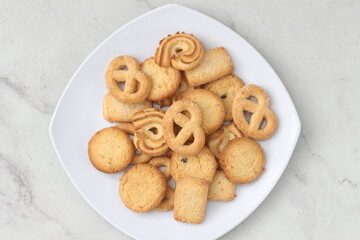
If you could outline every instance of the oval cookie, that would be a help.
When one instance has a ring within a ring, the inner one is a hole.
[[[251,182],[258,178],[264,169],[264,153],[260,145],[256,141],[249,139],[245,137],[240,137],[232,140],[228,143],[222,152],[220,158],[220,166],[223,170],[227,178],[233,183],[242,184]]]
[[[175,192],[173,188],[169,186],[167,186],[167,188],[164,199],[160,202],[160,203],[155,209],[159,211],[169,211],[173,209],[174,205]]]
[[[170,169],[170,158],[165,156],[161,156],[159,157],[155,157],[150,160],[149,164],[150,164],[157,168],[164,167],[166,168],[163,170],[162,171],[166,179],[169,180],[171,178]]]
[[[120,181],[119,189],[119,193],[122,201],[126,207],[135,212],[147,212],[152,210],[157,207],[164,198],[167,187],[166,180],[163,174],[158,169],[153,166],[149,164],[144,163],[135,165],[126,172],[122,177]]]
[[[134,148],[132,143],[130,139],[127,134],[123,131],[115,127],[109,127],[101,130],[94,134],[88,144],[88,152],[90,160],[94,167],[100,171],[107,173],[113,173],[121,171],[129,165],[134,154]]]

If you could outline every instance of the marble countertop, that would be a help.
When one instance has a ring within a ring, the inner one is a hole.
[[[360,239],[360,140],[360,1],[314,1],[249,1],[197,1],[183,0],[176,3],[196,9],[224,23],[250,42],[271,64],[287,88],[296,106],[302,122],[302,133],[290,162],[279,182],[267,198],[251,216],[221,239]],[[52,113],[65,86],[76,69],[89,53],[105,38],[122,25],[145,12],[170,2],[161,0],[111,1],[19,1],[0,0],[0,19],[0,238],[5,240],[36,239],[131,239],[107,222],[90,207],[75,189],[63,170],[50,143],[48,127]]]

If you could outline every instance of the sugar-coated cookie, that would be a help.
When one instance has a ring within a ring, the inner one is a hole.
[[[103,115],[104,119],[110,122],[114,123],[123,122],[127,122],[131,121],[131,116],[135,113],[141,110],[146,108],[150,108],[152,105],[151,101],[146,100],[142,102],[134,103],[125,103],[121,102],[111,94],[107,93],[104,97],[103,102]]]
[[[157,168],[164,167],[166,168],[162,170],[162,171],[166,179],[169,180],[171,178],[170,169],[170,158],[166,156],[158,156],[160,157],[155,157],[150,160],[149,163],[150,164]]]
[[[122,201],[126,207],[135,212],[147,212],[152,210],[156,208],[164,198],[167,187],[166,179],[162,173],[158,169],[151,165],[146,163],[135,165],[125,172],[125,173],[120,180],[119,191],[120,196]]]
[[[187,94],[187,95],[182,98],[185,100],[190,100],[197,104],[201,109],[203,116],[203,120],[201,126],[206,134],[208,135],[216,131],[222,124],[224,120],[226,112],[224,104],[218,96],[212,92],[208,90],[202,89],[195,89]]]
[[[202,222],[205,216],[206,205],[209,188],[209,184],[205,181],[201,179],[195,178],[182,178],[177,182],[175,191],[174,208],[174,219],[181,222],[198,224]]]
[[[184,33],[177,32],[173,35],[169,35],[165,38],[161,40],[155,54],[155,61],[159,66],[166,67],[171,66],[179,70],[189,70],[194,68],[199,65],[202,60],[204,56],[204,50],[200,41],[193,35]]]
[[[90,160],[94,167],[100,171],[107,173],[113,173],[121,171],[129,165],[134,154],[134,148],[132,143],[130,139],[127,134],[123,131],[115,127],[109,127],[101,130],[94,134],[88,144],[88,153]]]
[[[211,183],[209,187],[208,200],[219,201],[229,201],[233,200],[236,196],[236,184],[229,181],[226,177],[223,171],[224,170],[217,170]]]
[[[217,168],[217,163],[215,157],[207,147],[204,147],[201,152],[196,155],[188,157],[182,155],[177,153],[176,152],[172,153],[170,167],[170,171],[171,175],[175,182],[184,177],[190,177],[199,178],[209,183],[212,181]]]
[[[240,90],[236,95],[233,102],[232,111],[233,119],[236,125],[246,136],[259,140],[264,140],[270,137],[274,134],[277,127],[277,120],[276,116],[273,111],[269,107],[269,98],[267,94],[261,87],[254,85],[246,85],[240,89]],[[247,112],[252,114],[249,122],[245,119],[245,114]],[[255,97],[257,102],[252,101],[248,98]],[[262,126],[264,119],[265,121],[265,126]]]
[[[251,182],[258,178],[264,169],[264,153],[259,143],[255,141],[245,137],[240,137],[232,140],[227,144],[221,153],[220,159],[219,163],[224,172],[226,177],[233,183],[242,184]]]
[[[181,79],[181,75],[179,71],[171,67],[161,67],[155,63],[154,58],[147,58],[141,65],[141,71],[145,73],[151,80],[152,84],[149,96],[147,98],[150,100],[155,101],[162,100],[174,94],[178,88]]]
[[[150,93],[151,87],[151,79],[146,76],[140,69],[140,65],[134,57],[128,56],[121,56],[112,60],[108,67],[106,74],[106,85],[110,93],[120,101],[122,102],[129,103],[143,102],[147,98]],[[120,83],[124,83],[124,90],[121,89],[119,85]]]
[[[233,100],[237,92],[245,85],[240,78],[233,74],[229,74],[215,81],[209,83],[205,85],[205,89],[209,90],[213,92],[220,97],[226,109],[226,112],[225,121],[231,121],[232,119],[232,108]]]
[[[207,145],[210,149],[217,159],[220,159],[220,154],[229,141],[237,137],[243,137],[243,135],[233,122],[232,121],[229,125],[225,125],[221,126],[221,128],[212,134],[207,138]]]
[[[160,202],[160,203],[155,209],[159,211],[169,211],[173,209],[174,207],[174,203],[175,193],[174,189],[170,186],[167,186],[167,188],[164,199]]]
[[[203,59],[199,65],[195,68],[191,70],[185,72],[186,78],[187,76],[188,81],[191,86],[199,86],[210,82],[218,79],[232,72],[233,70],[233,65],[229,55],[225,48],[221,47],[217,48],[214,48],[206,51]]]

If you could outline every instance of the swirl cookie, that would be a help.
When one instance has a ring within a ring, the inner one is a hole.
[[[259,140],[265,140],[273,135],[277,127],[277,120],[276,116],[273,111],[269,109],[269,98],[265,91],[261,87],[254,85],[246,85],[238,92],[234,99],[232,109],[233,115],[233,119],[236,125],[243,133],[249,137]],[[251,113],[252,115],[249,122],[246,120],[245,115],[246,112]],[[250,97],[255,97],[257,100],[257,102],[250,101]],[[265,126],[262,126],[264,120],[265,122]]]
[[[131,164],[147,163],[151,160],[151,156],[145,154],[137,151],[135,151],[133,158],[132,157]],[[132,123],[120,123],[114,126],[122,130],[129,135],[134,135],[135,131],[135,129]],[[133,149],[135,150],[135,148]]]
[[[258,178],[264,169],[264,153],[260,145],[256,141],[243,137],[239,138],[236,138],[230,141],[225,147],[221,154],[219,163],[229,181],[239,184],[243,184],[251,182]]]
[[[108,67],[106,74],[106,85],[110,93],[120,101],[126,103],[130,103],[143,102],[147,98],[150,93],[151,87],[151,81],[144,73],[140,71],[140,66],[136,59],[130,56],[121,56],[112,60]],[[121,89],[119,85],[120,83],[124,83],[124,90]]]
[[[222,47],[206,50],[203,60],[197,67],[191,70],[185,71],[186,78],[191,86],[199,86],[210,82],[218,79],[232,72],[233,70],[233,65],[226,49]]]
[[[166,179],[169,180],[171,178],[170,169],[170,158],[165,156],[161,156],[159,157],[155,157],[150,160],[149,164],[150,164],[157,168],[164,167],[166,168],[162,171]]]
[[[101,130],[94,134],[88,144],[88,154],[91,162],[96,169],[105,173],[112,173],[119,172],[126,168],[129,165],[134,154],[134,149],[131,141],[127,134],[121,130],[115,127],[109,127]]]
[[[133,115],[132,119],[132,123],[135,129],[135,132],[133,141],[136,148],[140,151],[150,156],[158,156],[166,153],[169,149],[166,143],[165,139],[163,135],[162,122],[163,117],[165,112],[161,109],[153,108],[149,108],[138,112]]]
[[[174,216],[175,220],[182,222],[198,224],[202,222],[205,216],[206,205],[209,188],[209,184],[205,181],[201,179],[188,177],[182,178],[178,181],[175,191],[174,208]]]
[[[220,158],[220,154],[229,141],[237,137],[243,137],[243,135],[233,122],[230,123],[232,124],[220,126],[222,127],[207,138],[207,145],[215,156],[215,157],[219,159]]]
[[[148,212],[156,208],[164,198],[166,191],[167,187],[166,180],[163,174],[158,169],[153,166],[149,164],[144,163],[135,165],[125,172],[125,173],[120,180],[119,190],[119,194],[124,205],[131,210],[135,212]]]
[[[203,120],[201,125],[206,135],[210,134],[214,132],[221,126],[223,121],[225,117],[226,111],[223,103],[219,97],[211,91],[203,89],[195,89],[187,94],[187,95],[182,98],[185,100],[190,100],[197,104],[201,109],[203,116]]]
[[[160,202],[160,203],[155,209],[159,211],[169,211],[173,209],[174,208],[174,204],[175,192],[173,188],[169,186],[167,186],[167,188],[164,199]]]
[[[206,89],[211,91],[220,97],[226,109],[226,115],[224,120],[227,121],[231,121],[232,119],[232,108],[233,100],[237,92],[239,92],[241,88],[245,85],[240,78],[239,78],[233,74],[229,74],[215,81],[209,83],[205,85],[205,89]]]
[[[219,201],[229,201],[233,200],[236,196],[236,184],[229,181],[226,177],[223,171],[224,170],[217,170],[211,183],[209,187],[208,200]]]
[[[150,93],[147,98],[153,101],[157,101],[162,100],[174,94],[178,88],[181,78],[180,71],[173,68],[171,66],[167,67],[161,67],[155,63],[154,58],[147,58],[141,65],[141,71],[145,73],[148,76],[152,83]]]
[[[124,103],[119,101],[119,100],[109,93],[108,93],[104,96],[103,103],[103,115],[104,119],[110,122],[114,123],[123,122],[127,122],[131,121],[131,116],[135,113],[146,108],[148,108],[152,107],[152,105],[151,101],[145,101],[137,103]]]
[[[217,168],[217,163],[214,156],[208,148],[204,147],[200,153],[196,155],[189,157],[184,156],[175,152],[171,155],[170,172],[175,182],[184,177],[192,177],[202,179],[210,184],[212,180]]]
[[[190,34],[182,33],[177,32],[177,33],[173,35],[169,35],[165,38],[161,40],[155,54],[155,61],[159,66],[166,67],[172,66],[176,69],[181,70],[189,70],[194,68],[199,65],[202,60],[204,56],[204,50],[200,41],[194,36]]]
[[[179,100],[181,101],[174,102],[164,115],[162,124],[164,137],[170,149],[176,152],[185,156],[190,156],[198,154],[202,149],[205,143],[205,135],[203,129],[201,128],[202,118],[203,115],[199,106],[193,102],[189,100]]]

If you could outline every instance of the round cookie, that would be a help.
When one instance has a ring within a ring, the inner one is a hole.
[[[158,156],[160,157],[155,157],[150,160],[149,164],[150,164],[157,168],[164,167],[166,168],[162,171],[166,179],[169,180],[171,178],[170,169],[170,158],[165,156]]]
[[[212,91],[214,93],[220,97],[226,109],[226,114],[224,122],[225,121],[231,121],[232,119],[232,108],[233,100],[237,92],[245,85],[240,78],[239,78],[233,74],[229,74],[215,81],[209,83],[205,85],[205,89]]]
[[[155,63],[154,58],[147,58],[141,65],[141,71],[145,73],[151,80],[152,84],[150,93],[147,99],[154,101],[162,100],[174,94],[178,88],[181,78],[180,71],[177,70],[171,67],[161,67]]]
[[[134,148],[132,143],[130,139],[126,133],[118,128],[114,127],[110,127],[101,130],[94,134],[88,144],[88,152],[90,160],[94,167],[100,171],[107,173],[113,173],[121,171],[129,165],[134,154]]]
[[[169,211],[173,209],[174,205],[175,192],[173,188],[169,186],[167,186],[167,188],[164,199],[160,202],[160,203],[155,209],[159,211]]]
[[[203,116],[203,120],[201,126],[206,134],[208,135],[216,131],[222,124],[224,120],[226,112],[224,105],[220,98],[215,94],[209,90],[201,89],[195,89],[183,97],[183,99],[187,99],[192,101],[197,104],[201,108]]]
[[[164,198],[167,187],[166,180],[164,176],[160,170],[149,164],[144,163],[135,165],[126,172],[125,173],[120,180],[119,191],[120,196],[122,201],[126,207],[135,212],[147,212],[152,210],[157,207]]]
[[[203,180],[209,183],[212,181],[217,168],[217,163],[215,158],[211,151],[205,146],[201,151],[201,152],[196,155],[188,157],[183,156],[177,153],[176,152],[172,153],[170,167],[170,171],[171,175],[175,182],[184,177],[189,177],[198,178]]]
[[[264,153],[260,145],[255,141],[245,137],[239,137],[230,141],[225,147],[221,153],[220,160],[220,166],[223,170],[227,178],[233,183],[242,184],[251,182],[258,178],[264,169]]]

